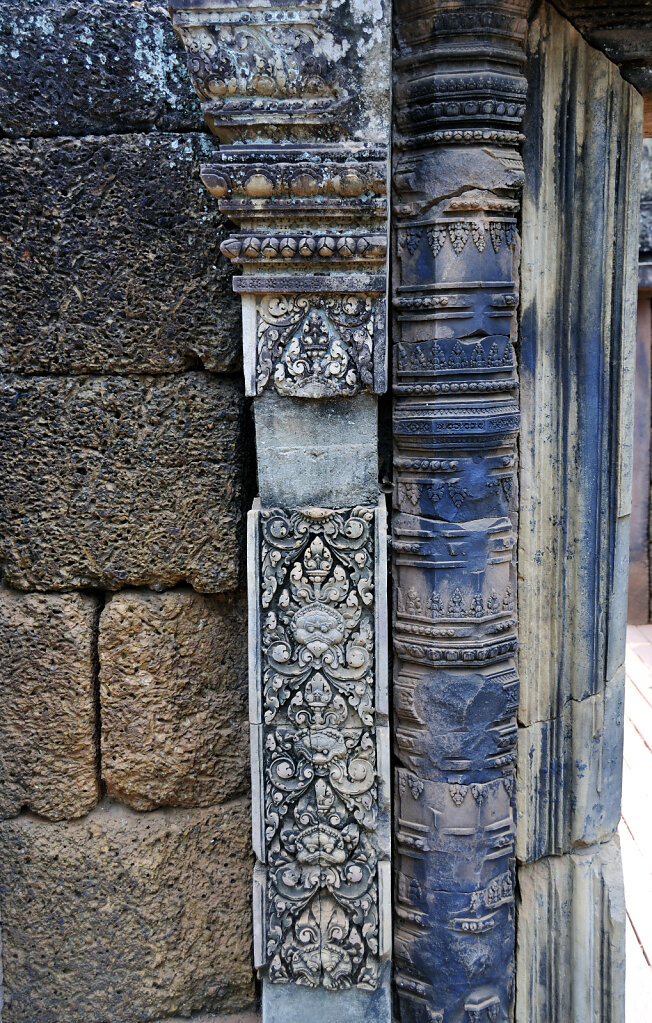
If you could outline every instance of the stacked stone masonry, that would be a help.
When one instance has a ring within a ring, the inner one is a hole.
[[[2,453],[0,575],[0,911],[5,1023],[100,1023],[247,1015],[255,1008],[251,928],[246,601],[241,585],[244,556],[244,509],[253,491],[248,414],[241,381],[240,304],[231,290],[232,269],[220,250],[226,222],[200,182],[199,164],[215,150],[185,71],[184,51],[162,6],[149,0],[90,3],[9,0],[0,11],[0,234],[3,240],[3,272],[0,282],[0,449]]]
[[[0,227],[4,260],[0,301],[0,908],[3,1023],[252,1023],[259,969],[264,1023],[391,1023],[393,1007],[402,1023],[615,1023],[622,1019],[624,906],[618,840],[630,435],[636,188],[641,102],[615,68],[546,3],[531,11],[527,63],[525,0],[395,0],[394,138],[390,148],[390,6],[383,0],[174,0],[170,17],[157,0],[5,0],[0,15]],[[378,499],[379,397],[388,387],[387,282],[391,249],[393,428],[381,401],[381,452],[394,438],[393,537],[395,875],[391,881],[385,507]],[[244,516],[257,477],[259,499],[250,515],[246,610]],[[393,226],[388,247],[388,163],[392,148]],[[568,3],[579,20],[589,7]]]

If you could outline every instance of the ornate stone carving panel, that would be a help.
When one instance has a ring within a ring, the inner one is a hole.
[[[383,589],[386,552],[383,509],[359,507],[345,510],[305,509],[294,511],[259,509],[250,512],[252,693],[252,729],[259,758],[254,776],[256,853],[264,869],[259,869],[260,901],[256,940],[260,965],[267,964],[269,980],[336,990],[377,988],[382,959],[388,954],[389,785],[388,768],[387,671],[380,630],[386,613]]]
[[[254,396],[268,386],[293,397],[349,396],[363,390],[381,394],[386,389],[385,282],[387,251],[387,177],[390,68],[388,26],[382,3],[367,6],[348,0],[335,6],[322,0],[250,0],[177,0],[172,6],[175,27],[186,45],[189,70],[210,126],[226,144],[203,169],[203,181],[239,230],[221,244],[222,254],[261,279],[260,294],[283,296],[290,319],[281,314],[280,298],[256,303],[256,311],[248,314],[245,301],[244,342],[249,365],[247,391]],[[311,295],[310,278],[335,277],[332,297]],[[382,274],[382,286],[368,291],[366,277]]]
[[[396,5],[396,31],[400,44],[395,85],[394,246],[394,515],[393,519],[395,740],[397,754],[395,826],[396,872],[395,964],[401,1023],[507,1023],[513,1008],[514,906],[514,802],[518,696],[515,549],[516,458],[519,414],[515,343],[520,244],[518,226],[522,165],[517,148],[525,89],[523,76],[524,3],[416,3],[400,0]]]

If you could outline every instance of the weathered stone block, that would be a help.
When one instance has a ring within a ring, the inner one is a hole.
[[[569,701],[560,717],[519,728],[517,784],[517,858],[522,862],[530,862],[545,856],[567,853],[575,846],[602,841],[616,831],[620,818],[622,766],[625,672],[622,668],[600,694],[577,702]]]
[[[614,64],[588,44],[548,3],[543,5],[530,30],[527,109],[524,124],[524,168],[521,348],[521,401],[523,412],[520,483],[521,524],[518,555],[519,573],[528,583],[519,590],[521,700],[518,716],[523,724],[559,718],[568,702],[597,695],[624,661],[632,457],[637,265],[637,238],[642,102],[632,87],[623,82]],[[606,205],[603,195],[615,197]]]
[[[0,141],[0,234],[3,239],[3,274],[0,284],[0,368],[31,373],[174,372],[202,365],[212,371],[229,371],[240,366],[240,300],[231,291],[232,273],[219,249],[225,222],[199,180],[199,161],[215,152],[211,140],[200,135],[150,135]]]
[[[92,809],[99,796],[99,781],[96,770],[97,758],[94,645],[98,606],[93,598],[83,595],[25,594],[0,587],[0,810],[0,817],[14,816],[24,807],[52,820],[79,817]]]
[[[4,70],[0,91],[0,133],[15,136],[125,132],[157,128],[163,131],[182,131],[202,129],[200,106],[188,79],[182,47],[176,37],[164,5],[155,0],[102,0],[84,4],[73,0],[3,0],[0,12],[0,63]]]
[[[625,1020],[625,906],[619,841],[615,837],[610,842],[560,857],[549,857],[518,870],[519,891],[517,943],[516,1023],[601,1023]]]
[[[239,577],[243,434],[243,399],[240,384],[197,372],[170,378],[136,377],[63,378],[6,376],[0,385],[0,454],[7,469],[0,482],[0,506],[3,510],[0,551],[5,580],[18,589],[61,590],[92,586],[115,589],[128,585],[171,586],[183,580],[204,593],[234,588]]]
[[[357,502],[376,503],[378,490],[377,398],[361,393],[353,402],[345,398],[315,400],[291,398],[269,392],[260,396],[254,404],[259,494],[265,506],[296,507],[311,505],[330,507],[345,506],[354,496]],[[301,464],[301,472],[297,473],[297,464]]]
[[[101,614],[99,640],[102,735],[102,773],[109,795],[122,800],[138,810],[148,810],[160,805],[203,806],[225,802],[249,787],[249,746],[247,702],[247,648],[246,603],[241,599],[206,597],[185,589],[159,594],[129,590],[112,597]]]
[[[131,1023],[199,1012],[229,1012],[253,1007],[249,889],[249,803],[242,799],[219,809],[138,814],[107,801],[82,821],[56,825],[25,817],[0,825],[0,897],[4,938],[5,1023]]]

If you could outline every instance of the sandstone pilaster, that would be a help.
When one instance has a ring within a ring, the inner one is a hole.
[[[389,5],[317,0],[171,0],[174,24],[187,49],[189,71],[208,124],[223,144],[201,171],[204,183],[237,228],[220,249],[243,272],[233,282],[242,299],[245,393],[254,398],[260,499],[249,520],[250,690],[256,867],[254,879],[255,961],[263,979],[264,1023],[292,1023],[315,1016],[326,1023],[390,1023],[389,956],[391,946],[386,628],[385,506],[378,503],[377,396],[386,389],[387,185],[391,70]]]

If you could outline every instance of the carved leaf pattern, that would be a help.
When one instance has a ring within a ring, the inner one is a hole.
[[[257,390],[260,395],[271,378],[279,393],[295,396],[318,397],[355,394],[365,387],[373,388],[373,350],[375,330],[374,303],[370,297],[363,295],[299,295],[267,295],[259,306],[257,352]]]
[[[486,245],[486,236],[484,226],[480,221],[476,221],[471,224],[472,238],[479,252],[483,253]]]
[[[404,247],[406,247],[412,256],[418,247],[421,240],[422,234],[421,230],[417,229],[407,229],[404,234],[402,243]]]
[[[446,240],[446,231],[444,227],[439,226],[435,226],[427,230],[427,235],[430,247],[434,257],[437,257],[443,246]]]
[[[462,252],[467,242],[470,233],[471,227],[470,223],[462,221],[457,221],[449,226],[449,233],[454,252],[458,255]]]
[[[499,221],[491,221],[489,224],[489,231],[493,247],[496,253],[498,253],[501,247],[505,234],[504,224]]]
[[[318,510],[261,512],[261,601],[264,611],[262,633],[262,676],[265,728],[264,756],[266,853],[268,868],[267,948],[270,980],[340,990],[353,986],[374,989],[378,978],[377,852],[374,841],[378,810],[375,738],[374,734],[373,509],[356,508],[346,512]]]

